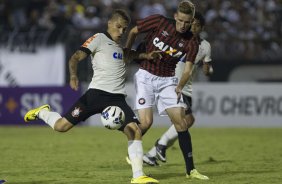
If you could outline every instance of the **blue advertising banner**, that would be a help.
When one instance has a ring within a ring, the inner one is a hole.
[[[40,106],[44,104],[50,104],[52,111],[55,111],[63,115],[79,97],[80,97],[81,93],[73,90],[69,87],[29,87],[27,88],[0,88],[0,125],[25,125],[23,118],[25,114],[29,109]],[[40,120],[35,124],[42,124],[44,123]]]

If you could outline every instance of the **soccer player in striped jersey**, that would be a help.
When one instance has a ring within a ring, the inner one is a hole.
[[[185,111],[186,116],[185,117],[188,124],[188,129],[192,126],[195,120],[195,119],[192,113],[192,81],[193,77],[199,70],[201,65],[203,65],[203,71],[205,75],[210,75],[213,71],[211,64],[211,47],[208,41],[204,39],[200,38],[200,34],[205,24],[205,20],[203,16],[198,12],[195,13],[194,21],[192,24],[191,29],[192,33],[198,38],[200,42],[199,49],[193,67],[192,72],[192,76],[183,88],[182,93],[185,102],[187,106],[187,108]],[[158,165],[156,158],[163,162],[166,162],[166,149],[171,146],[177,139],[177,132],[173,124],[161,137],[150,150],[150,151],[143,156],[143,161],[149,165],[154,166]],[[176,76],[181,77],[185,63],[181,61],[177,64],[176,71]]]
[[[143,151],[142,144],[142,135],[138,126],[139,122],[133,111],[128,105],[125,100],[126,93],[125,90],[125,70],[126,62],[131,60],[133,58],[146,59],[150,60],[160,56],[159,54],[154,52],[148,53],[140,53],[126,49],[121,48],[119,43],[126,30],[130,21],[130,18],[126,12],[122,10],[115,10],[108,22],[108,28],[106,33],[98,33],[89,38],[73,55],[69,60],[70,82],[71,89],[77,90],[79,81],[77,75],[77,67],[78,63],[86,58],[86,57],[91,56],[93,72],[93,77],[86,92],[69,110],[63,117],[59,113],[50,111],[50,106],[46,105],[33,109],[27,112],[24,118],[26,122],[32,121],[38,119],[42,120],[56,131],[61,132],[66,132],[80,122],[95,114],[101,113],[107,106],[118,106],[125,112],[125,121],[119,130],[125,134],[128,140],[128,154],[132,162],[132,171],[133,175],[131,183],[159,183],[158,181],[144,174],[142,164]]]
[[[195,8],[193,4],[189,1],[180,1],[177,11],[174,15],[174,19],[170,19],[160,15],[153,15],[138,21],[136,26],[131,29],[126,45],[127,48],[131,48],[138,34],[145,33],[145,46],[146,52],[158,51],[162,54],[162,58],[156,59],[153,62],[145,59],[141,61],[139,69],[135,75],[136,96],[135,109],[137,109],[141,124],[139,125],[144,135],[151,126],[153,122],[153,106],[156,105],[160,115],[167,114],[174,125],[177,131],[179,143],[184,159],[186,167],[186,177],[207,180],[207,176],[201,174],[195,169],[192,152],[192,143],[190,134],[188,130],[188,125],[185,118],[185,111],[186,105],[183,100],[182,95],[182,90],[185,85],[191,76],[194,62],[198,51],[199,40],[189,31],[194,18]],[[175,75],[175,71],[176,65],[182,58],[185,62],[184,71],[179,79]]]

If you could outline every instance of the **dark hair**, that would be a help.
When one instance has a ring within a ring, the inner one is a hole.
[[[177,10],[182,13],[186,14],[190,14],[194,16],[195,11],[195,7],[193,3],[187,0],[185,0],[181,1],[178,5],[178,9]]]
[[[201,13],[197,11],[196,10],[194,18],[198,20],[202,28],[205,24],[205,19]]]
[[[129,15],[125,10],[121,9],[118,9],[114,10],[114,11],[110,17],[110,19],[114,19],[118,17],[119,17],[123,19],[129,23],[130,23],[131,19]]]

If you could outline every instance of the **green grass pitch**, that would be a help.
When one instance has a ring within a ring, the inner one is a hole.
[[[131,168],[125,161],[125,157],[127,153],[127,141],[124,135],[119,132],[96,127],[76,127],[69,132],[65,133],[57,133],[47,127],[0,127],[0,179],[8,180],[7,184],[114,184],[123,184],[130,183],[131,175]],[[185,168],[180,150],[177,142],[167,153],[167,157],[168,163],[163,164],[159,167],[154,167],[144,166],[144,171],[160,181],[161,184],[182,184],[187,183],[200,184],[204,183],[215,184],[267,184],[282,183],[282,128],[192,128],[190,131],[192,136],[194,157],[195,164],[197,169],[210,177],[210,181],[189,180],[185,179]],[[166,129],[153,127],[144,137],[143,145],[146,152],[155,141]]]

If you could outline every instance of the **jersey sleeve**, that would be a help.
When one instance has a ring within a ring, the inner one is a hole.
[[[163,15],[156,14],[154,15],[152,15],[147,17],[143,19],[138,20],[137,22],[137,26],[138,32],[143,33],[143,32],[147,32],[158,27],[161,21],[160,20],[165,17],[161,16]]]
[[[205,63],[211,62],[212,58],[211,60],[211,47],[209,42],[206,42],[205,49],[206,52],[204,57],[203,62],[207,62]]]
[[[195,38],[195,36],[189,43],[187,47],[186,57],[185,61],[188,62],[186,61],[194,63],[196,58],[197,52],[198,54],[199,47],[199,43]]]
[[[86,40],[82,45],[80,49],[81,50],[87,53],[87,54],[91,54],[91,53],[95,52],[95,50],[99,47],[101,38],[101,36],[98,32],[98,34],[96,34]]]

